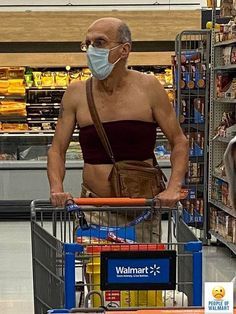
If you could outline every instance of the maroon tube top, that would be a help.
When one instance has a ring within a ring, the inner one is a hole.
[[[108,138],[116,161],[129,160],[136,160],[141,161],[153,158],[154,154],[154,149],[156,138],[156,133],[157,123],[134,120],[117,120],[119,121],[104,122],[103,126],[106,132]],[[101,142],[94,125],[88,125],[80,128],[79,139],[83,155],[84,162],[91,164],[113,164],[110,158],[107,154]]]

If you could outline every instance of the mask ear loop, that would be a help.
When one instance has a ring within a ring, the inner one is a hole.
[[[121,57],[119,57],[118,60],[111,64],[116,65],[121,59]]]
[[[109,52],[115,49],[124,44],[125,43],[122,43],[110,49]],[[118,60],[117,60],[113,63],[108,62],[111,63],[109,64],[116,65],[121,59],[121,57],[119,57]],[[109,59],[109,54],[108,57]]]

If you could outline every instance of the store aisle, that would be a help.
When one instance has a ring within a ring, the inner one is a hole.
[[[33,312],[33,295],[32,276],[31,253],[30,222],[0,222],[0,313],[9,314],[17,313],[32,314]]]
[[[231,254],[230,250],[224,247],[208,246],[210,247],[204,247],[203,254],[203,280],[206,281],[231,281],[236,275],[236,257],[233,258]]]
[[[21,313],[28,314],[33,314],[32,274],[31,255],[30,230],[30,222],[0,222],[0,313],[9,314]],[[225,248],[212,246],[204,248],[203,275],[204,281],[230,281],[236,274],[236,258],[231,258],[229,250]]]

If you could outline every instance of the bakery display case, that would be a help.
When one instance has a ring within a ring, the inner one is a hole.
[[[86,76],[86,70],[74,70],[62,71],[62,69],[54,69],[50,71],[35,70],[30,68],[18,67],[5,67],[0,69],[0,170],[3,184],[0,189],[0,196],[1,200],[28,200],[41,197],[48,198],[49,190],[46,173],[46,166],[47,152],[51,144],[57,122],[61,99],[69,83],[75,79],[84,79]],[[76,196],[80,191],[80,187],[83,165],[81,150],[78,140],[78,132],[76,129],[66,155],[66,166],[67,172],[65,180],[65,189],[72,191]],[[24,181],[24,185],[20,184]]]
[[[3,179],[3,184],[0,190],[0,199],[5,200],[19,199],[20,200],[28,200],[40,198],[48,198],[49,189],[46,172],[46,166],[47,152],[51,144],[56,126],[62,97],[68,85],[75,80],[85,80],[91,75],[89,70],[85,67],[77,68],[71,68],[69,66],[62,68],[41,68],[19,67],[0,67],[0,172]],[[75,129],[71,142],[66,154],[66,168],[65,189],[75,194],[79,196],[82,179],[83,160],[79,141],[79,130]],[[174,101],[172,68],[165,66],[140,66],[131,68],[147,73],[154,74],[160,81],[165,88],[171,101]],[[167,140],[161,130],[157,128],[157,138],[155,150],[156,158],[168,177],[170,172],[170,159],[169,161],[170,149]],[[20,183],[24,181],[24,186]]]

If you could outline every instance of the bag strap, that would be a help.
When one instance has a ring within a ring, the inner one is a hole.
[[[95,105],[92,89],[92,77],[89,79],[87,79],[86,84],[86,93],[89,110],[95,127],[99,137],[102,143],[105,150],[109,156],[113,164],[115,164],[115,160],[113,152],[109,141],[106,133],[102,124]]]

